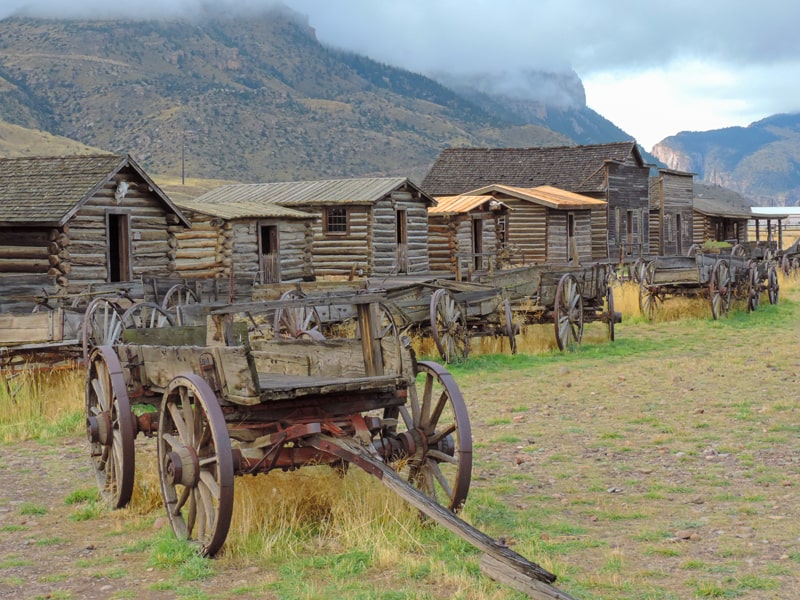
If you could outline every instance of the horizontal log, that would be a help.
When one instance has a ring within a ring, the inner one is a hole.
[[[43,259],[33,258],[29,259],[21,258],[0,258],[0,273],[47,273],[50,267],[48,258]]]
[[[193,249],[179,248],[176,254],[176,258],[189,260],[192,259],[216,259],[217,253],[214,248],[206,249],[201,248],[197,249]]]
[[[38,247],[33,246],[29,247],[25,247],[6,245],[2,245],[0,248],[0,259],[21,259],[42,260],[46,260],[50,254],[48,246]]]
[[[177,232],[172,235],[180,241],[189,240],[197,240],[202,239],[211,240],[215,240],[219,237],[219,233],[215,230],[209,231],[201,231],[194,229],[179,233]]]

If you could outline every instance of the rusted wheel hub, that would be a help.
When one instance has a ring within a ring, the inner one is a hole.
[[[109,411],[104,411],[86,418],[86,431],[89,442],[109,446],[112,444],[113,436],[113,428]]]
[[[196,487],[199,481],[199,477],[200,469],[197,455],[193,448],[182,446],[176,451],[168,452],[165,457],[164,471],[166,481],[173,486],[178,484],[188,487]]]

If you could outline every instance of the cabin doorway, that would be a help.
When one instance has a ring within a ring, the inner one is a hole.
[[[676,213],[676,255],[683,256],[682,230],[681,215]]]
[[[409,271],[408,258],[408,243],[407,220],[407,214],[406,210],[396,210],[396,234],[397,256],[397,273],[405,274]]]
[[[108,282],[122,282],[131,280],[131,253],[130,214],[107,213],[107,222],[108,262]]]
[[[573,213],[568,213],[567,216],[566,230],[567,254],[567,261],[571,263],[573,262],[577,263],[578,257],[577,246],[575,236],[575,217]]]
[[[261,283],[280,283],[280,263],[279,248],[278,229],[276,225],[262,225],[259,229],[259,235]]]
[[[472,235],[473,269],[477,271],[484,269],[483,258],[483,219],[472,219]]]

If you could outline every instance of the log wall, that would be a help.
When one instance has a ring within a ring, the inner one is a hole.
[[[466,217],[462,215],[439,215],[435,214],[428,217],[428,251],[429,267],[431,271],[441,271],[455,273],[456,257],[461,250],[458,244],[458,238],[456,234],[459,224]]]
[[[293,219],[287,220],[249,218],[225,220],[194,212],[189,212],[192,228],[176,234],[177,244],[173,272],[183,278],[229,278],[233,268],[235,276],[252,276],[253,281],[260,281],[262,266],[259,242],[259,229],[263,226],[276,226],[278,230],[280,281],[296,281],[313,274],[311,251],[312,234],[310,221]]]
[[[502,198],[500,199],[511,208],[507,217],[507,242],[508,258],[511,265],[516,266],[526,264],[547,262],[547,239],[548,235],[547,214],[547,209],[540,205],[514,198]]]
[[[393,200],[388,196],[373,204],[371,218],[372,240],[372,273],[376,275],[386,275],[398,272],[397,211],[406,211],[407,255],[408,256],[406,273],[423,273],[429,271],[428,242],[428,216],[426,204],[420,200]]]
[[[146,275],[156,277],[168,275],[175,257],[176,240],[173,234],[183,229],[176,214],[169,209],[135,170],[125,167],[100,188],[62,227],[26,226],[0,229],[0,273],[46,274],[55,284],[70,291],[80,290],[88,285],[110,281],[108,215],[116,214],[128,219],[129,245],[126,252],[129,258],[130,273],[120,273],[123,281],[136,280]],[[128,182],[128,189],[124,197],[116,198],[115,193],[119,182]]]

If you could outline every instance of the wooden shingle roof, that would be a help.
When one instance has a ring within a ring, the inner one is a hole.
[[[716,185],[703,184],[695,182],[693,204],[696,211],[709,216],[738,219],[749,219],[754,218],[750,203],[743,197],[733,190]]]
[[[311,181],[225,185],[210,191],[195,199],[196,202],[211,204],[233,204],[239,202],[267,204],[275,204],[285,207],[299,207],[318,204],[332,205],[337,204],[372,204],[394,191],[409,188],[416,190],[429,205],[435,204],[435,200],[420,189],[407,178],[398,177],[388,178],[361,178]]]
[[[253,218],[267,218],[301,220],[306,219],[315,219],[313,215],[301,211],[271,203],[256,202],[251,200],[244,201],[211,202],[199,199],[176,201],[180,208],[208,215],[226,220]]]
[[[597,199],[560,189],[553,186],[538,186],[531,188],[525,188],[495,184],[469,192],[474,195],[487,194],[498,192],[506,195],[554,209],[567,210],[594,209],[608,205],[606,201]]]
[[[548,185],[578,193],[599,193],[605,190],[605,164],[610,161],[620,163],[633,159],[641,166],[645,165],[635,141],[593,145],[526,148],[454,148],[443,150],[421,184],[425,191],[435,196],[458,195],[477,188],[497,183],[524,188]]]
[[[129,155],[97,154],[45,157],[0,158],[0,224],[39,225],[59,226],[64,224],[101,188],[123,168],[131,167],[153,191],[171,212],[175,213],[186,226],[190,224],[179,210],[164,193]]]

